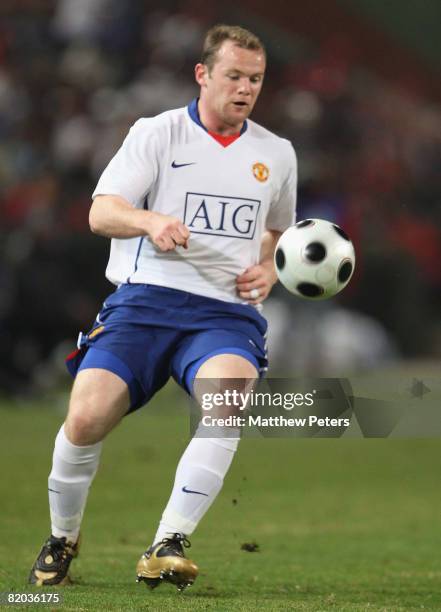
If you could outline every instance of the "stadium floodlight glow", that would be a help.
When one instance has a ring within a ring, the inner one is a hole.
[[[337,224],[321,219],[307,219],[299,222],[285,231],[280,237],[275,250],[274,260],[278,278],[288,291],[305,299],[316,300],[322,300],[333,296],[339,292],[347,285],[353,274],[355,265],[355,253],[353,244],[348,236]]]

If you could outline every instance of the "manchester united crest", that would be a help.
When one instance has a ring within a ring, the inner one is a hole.
[[[259,162],[253,164],[252,168],[254,177],[259,181],[262,182],[268,181],[267,180],[269,176],[269,171],[268,167],[264,164]]]

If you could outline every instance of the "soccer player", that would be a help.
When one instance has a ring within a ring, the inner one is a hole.
[[[265,48],[254,34],[238,26],[216,25],[206,33],[201,61],[194,68],[201,95],[187,106],[137,121],[102,175],[93,194],[89,223],[93,232],[113,239],[106,276],[118,288],[107,298],[90,332],[80,335],[77,351],[68,359],[68,367],[75,377],[67,417],[55,440],[52,469],[49,478],[49,500],[52,532],[33,565],[29,580],[36,585],[67,584],[70,561],[78,554],[80,526],[90,485],[97,470],[102,441],[124,416],[145,404],[172,377],[190,394],[194,394],[194,380],[213,379],[222,381],[222,389],[242,390],[241,381],[256,380],[267,368],[265,341],[267,323],[259,311],[276,280],[272,257],[279,234],[294,223],[296,194],[296,158],[291,144],[248,119],[262,87],[266,64]],[[155,588],[163,578],[181,588],[193,583],[199,570],[184,554],[188,539],[220,491],[238,445],[240,429],[200,426],[179,461],[173,488],[152,544],[137,563],[137,578]]]

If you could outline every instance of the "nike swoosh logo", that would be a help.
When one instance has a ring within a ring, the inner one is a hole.
[[[178,168],[196,164],[196,162],[177,164],[174,160],[171,165],[174,168]]]
[[[60,492],[52,489],[50,488],[48,488],[48,490],[55,493],[60,494]]]
[[[209,495],[204,493],[188,489],[187,488],[185,485],[183,488],[182,486],[182,491],[186,493],[190,493],[197,494],[205,496],[207,496]]]

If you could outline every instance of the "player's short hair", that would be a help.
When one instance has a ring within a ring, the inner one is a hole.
[[[233,41],[238,47],[250,50],[261,50],[266,57],[266,51],[264,46],[260,39],[254,34],[248,30],[237,25],[233,26],[224,24],[217,24],[207,31],[204,41],[201,59],[201,63],[207,66],[210,74],[216,60],[216,55],[219,49],[222,45],[224,41],[229,40]]]

